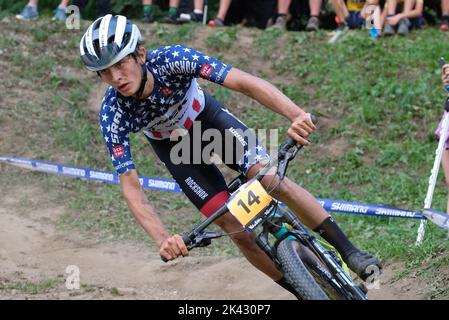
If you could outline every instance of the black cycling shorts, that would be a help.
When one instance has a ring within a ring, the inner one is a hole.
[[[232,169],[246,175],[250,168],[261,160],[269,158],[265,148],[259,145],[255,133],[249,130],[247,126],[227,110],[224,106],[211,96],[205,93],[205,107],[185,136],[177,141],[173,141],[169,139],[159,140],[151,139],[147,137],[157,155],[165,165],[182,190],[190,200],[205,216],[209,216],[224,204],[229,197],[229,193],[224,177],[215,164],[210,162],[212,151],[220,156],[222,162]]]

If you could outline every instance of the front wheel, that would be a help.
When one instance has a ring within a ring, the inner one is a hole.
[[[297,239],[286,238],[280,242],[277,248],[277,256],[280,263],[286,279],[294,288],[300,297],[305,300],[329,300],[329,298],[319,285],[317,283],[314,278],[309,272],[302,261],[300,255],[300,247],[301,245]]]

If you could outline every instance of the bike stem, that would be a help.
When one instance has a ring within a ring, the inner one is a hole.
[[[296,145],[296,143],[291,137],[279,148],[279,152],[271,158],[268,163],[259,171],[253,179],[259,180],[260,181],[263,177],[274,165],[281,158],[279,165],[278,173],[280,177],[280,180],[284,178],[288,163],[296,154],[303,146],[301,145],[297,146],[293,152],[288,152],[289,149]],[[203,221],[198,225],[187,235],[183,235],[183,240],[187,246],[192,243],[193,239],[217,219],[219,218],[228,212],[227,204],[224,204],[212,215]]]

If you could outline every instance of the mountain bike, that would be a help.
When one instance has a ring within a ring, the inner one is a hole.
[[[231,196],[226,203],[210,216],[183,236],[183,240],[189,250],[210,245],[213,239],[229,235],[218,231],[209,231],[205,229],[229,211],[243,226],[242,232],[246,230],[257,233],[256,240],[258,245],[273,261],[285,278],[293,287],[302,300],[366,300],[366,291],[359,287],[349,275],[349,270],[336,250],[325,242],[314,237],[291,210],[281,204],[270,196],[270,191],[265,190],[260,182],[264,175],[277,164],[276,173],[280,177],[279,184],[284,179],[289,163],[303,147],[289,137],[279,148],[277,155],[271,157],[268,163],[260,170],[256,176],[249,180],[243,175],[238,176],[228,186]],[[167,261],[164,257],[160,257],[163,261]]]

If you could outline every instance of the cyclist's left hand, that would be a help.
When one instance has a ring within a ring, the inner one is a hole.
[[[310,143],[307,139],[310,134],[316,129],[316,127],[311,120],[311,116],[310,113],[305,113],[295,118],[287,132],[289,136],[299,143],[303,145],[307,145]]]

